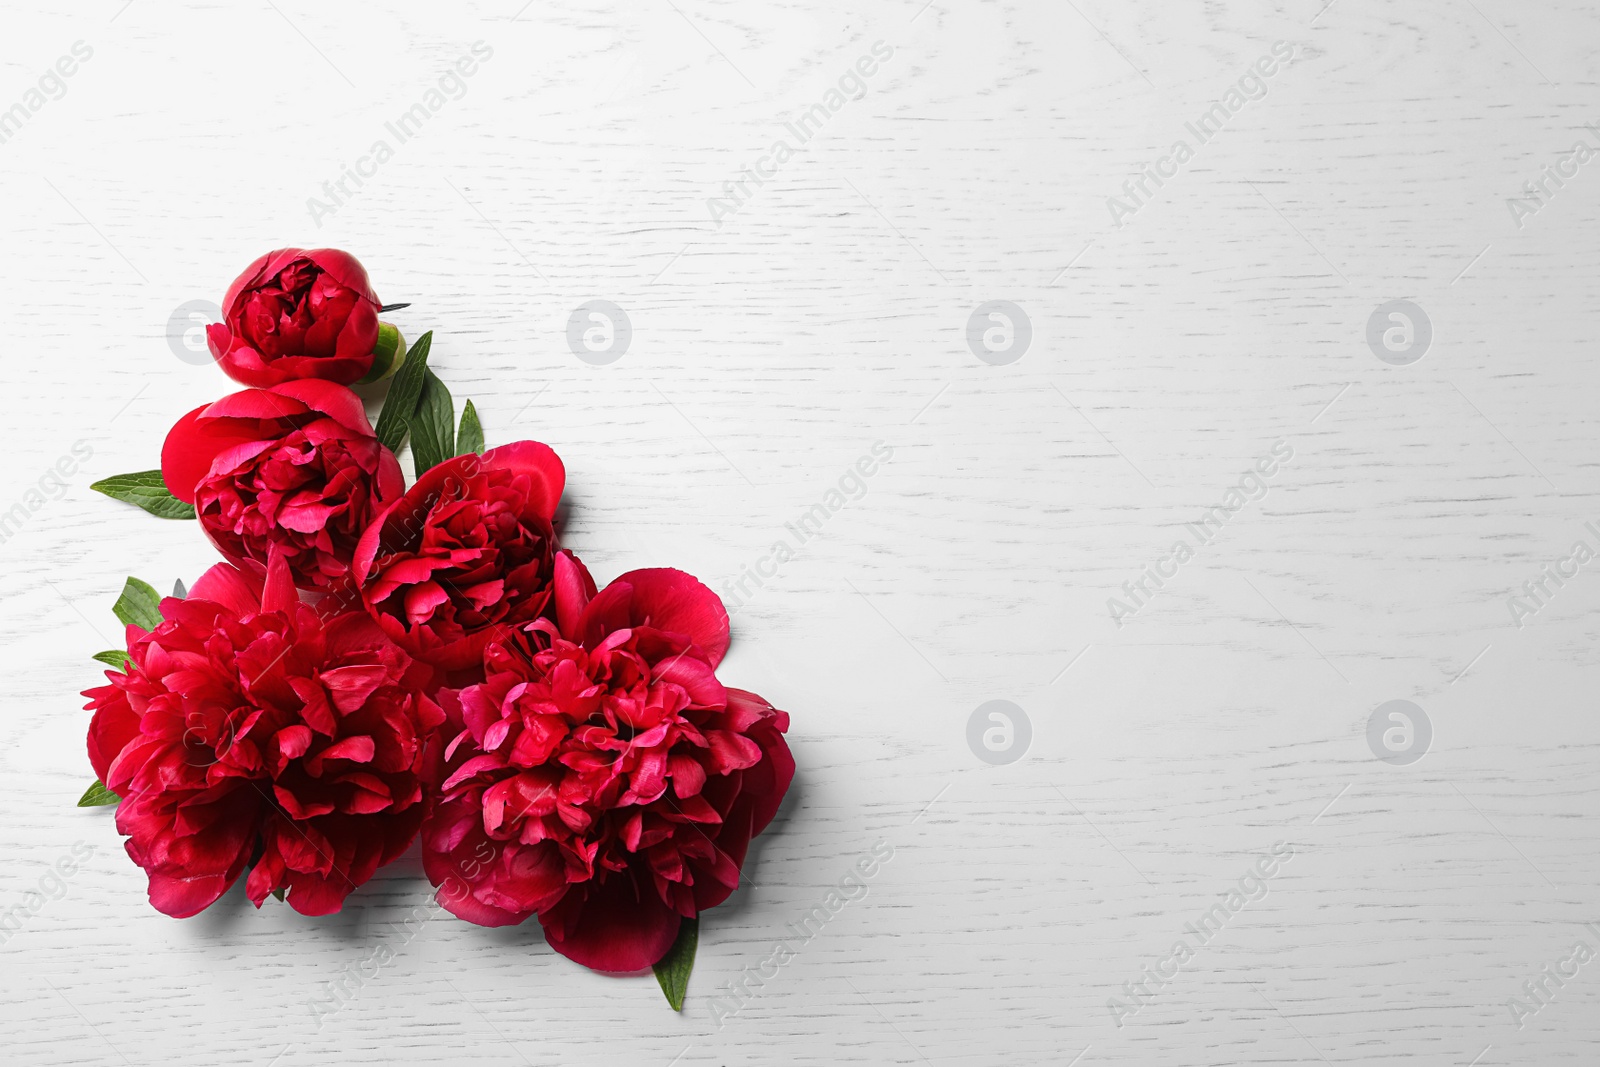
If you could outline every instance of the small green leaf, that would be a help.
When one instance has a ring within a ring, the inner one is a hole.
[[[100,781],[96,780],[85,792],[77,803],[77,807],[87,807],[104,806],[118,804],[122,798],[105,787]]]
[[[91,484],[90,488],[115,499],[134,504],[155,516],[167,519],[196,519],[195,507],[178,499],[166,488],[160,469],[113,476]]]
[[[663,958],[652,966],[663,993],[674,1011],[681,1011],[694,961],[698,937],[698,919],[682,919],[676,941]]]
[[[431,370],[426,372],[422,391],[410,427],[414,469],[417,478],[438,464],[455,455],[455,428],[453,403],[450,392],[443,382]]]
[[[284,886],[276,889],[272,890],[272,895],[276,897],[281,902],[285,901],[287,889]]]
[[[136,625],[147,631],[152,631],[164,620],[159,609],[160,597],[151,585],[130,576],[112,610],[125,625]]]
[[[125,650],[109,650],[93,654],[92,658],[117,670],[126,672],[129,658]]]
[[[464,404],[455,450],[455,455],[464,455],[469,453],[482,454],[484,450],[484,436],[482,426],[473,403],[470,399]]]
[[[398,450],[405,439],[422,392],[432,334],[430,330],[417,339],[406,354],[403,363],[392,379],[389,393],[380,413],[375,433],[381,443],[392,451]]]

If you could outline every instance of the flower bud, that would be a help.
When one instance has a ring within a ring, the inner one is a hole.
[[[378,324],[378,337],[373,352],[373,361],[370,371],[359,380],[357,384],[366,384],[380,381],[394,374],[404,362],[407,349],[405,340],[397,327],[389,323],[380,320]]]

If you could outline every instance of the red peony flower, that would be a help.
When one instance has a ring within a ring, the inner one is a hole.
[[[88,755],[101,782],[122,797],[115,820],[129,856],[148,873],[151,904],[174,918],[194,915],[219,898],[251,863],[246,895],[259,907],[268,893],[287,889],[287,903],[304,915],[336,912],[351,891],[404,852],[416,835],[425,810],[423,765],[429,736],[444,721],[441,709],[416,689],[417,675],[431,673],[394,646],[365,612],[324,619],[298,600],[281,554],[274,553],[265,578],[219,563],[196,583],[190,598],[162,600],[163,622],[151,633],[129,625],[127,672],[106,672],[111,684],[85,692],[95,713],[88,734]]]
[[[538,617],[547,608],[556,543],[551,523],[566,478],[560,458],[547,445],[520,441],[476,455],[459,456],[430,468],[362,537],[354,558],[354,577],[364,604],[395,641],[413,655],[448,671],[479,670],[484,645],[496,635]]]
[[[175,497],[195,505],[202,528],[229,562],[263,567],[273,546],[282,548],[297,584],[304,588],[324,588],[346,575],[360,536],[384,508],[404,494],[404,482],[397,459],[374,436],[360,399],[346,387],[309,379],[236,393],[188,413],[170,431],[162,450],[162,478]]]
[[[687,574],[665,568],[626,573],[596,595],[594,583],[577,559],[564,551],[556,559],[555,614],[499,636],[485,649],[486,680],[459,693],[459,731],[446,750],[449,774],[422,832],[425,869],[434,885],[450,884],[439,902],[458,916],[483,925],[511,925],[537,913],[549,943],[561,954],[600,971],[633,971],[652,965],[672,947],[681,921],[721,902],[737,887],[748,844],[773,818],[793,777],[794,762],[783,738],[789,717],[754,694],[721,685],[713,674],[729,643],[728,616],[716,595]]]
[[[249,266],[226,291],[223,313],[226,322],[207,326],[208,344],[215,360],[229,376],[247,386],[268,387],[294,379],[319,378],[347,385],[359,380],[371,370],[379,329],[377,315],[380,305],[363,266],[350,254],[334,249],[305,250],[286,248],[265,254]]]

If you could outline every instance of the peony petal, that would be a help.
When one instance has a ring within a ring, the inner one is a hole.
[[[260,599],[262,591],[262,576],[222,562],[210,568],[189,590],[189,600],[210,601],[219,604],[235,615],[242,617],[260,610]]]
[[[274,386],[271,391],[277,394],[295,399],[310,409],[326,414],[341,425],[366,437],[372,436],[373,430],[360,397],[348,388],[334,382],[317,378],[304,378]]]
[[[272,277],[304,253],[298,248],[286,248],[269,252],[259,257],[236,278],[227,290],[222,305],[224,317],[231,315],[234,305],[243,291],[259,286],[262,282]]]
[[[213,461],[217,454],[225,449],[259,439],[261,434],[255,427],[246,424],[203,422],[202,417],[209,406],[202,406],[183,416],[170,430],[162,446],[161,465],[163,480],[170,492],[183,502],[194,503],[195,488],[210,472]]]
[[[377,499],[380,505],[387,505],[403,496],[406,488],[401,467],[394,453],[385,446],[378,444],[379,452],[375,482]]]
[[[714,773],[724,775],[756,765],[762,758],[762,749],[752,739],[724,730],[708,730],[705,735],[711,746],[711,768]]]
[[[564,465],[554,450],[539,442],[521,441],[487,450],[480,459],[485,467],[509,470],[529,476],[533,486],[530,503],[546,521],[553,518],[564,488],[565,476]]]
[[[91,764],[99,781],[106,783],[111,766],[126,747],[141,735],[139,715],[133,710],[125,696],[115,686],[107,686],[85,692],[93,697],[90,706],[96,708],[88,733],[87,746]]]
[[[380,540],[387,517],[399,501],[395,501],[390,503],[361,534],[352,557],[351,572],[355,582],[364,583],[372,574],[380,544]]]
[[[203,910],[222,896],[238,877],[237,871],[232,874],[207,872],[198,874],[157,872],[152,871],[149,876],[148,895],[151,905],[164,914],[176,918],[188,918]]]
[[[370,368],[379,333],[379,321],[377,317],[377,304],[363,301],[352,308],[335,341],[336,356],[363,360]]]
[[[699,646],[713,667],[720,663],[729,645],[729,617],[719,597],[701,582],[685,572],[669,568],[654,568],[630,571],[615,580],[633,586],[631,609],[633,626],[648,625],[657,629],[687,636]]]
[[[692,705],[703,708],[722,707],[727,702],[726,690],[717,678],[711,666],[693,653],[699,651],[697,647],[653,665],[651,677],[654,682],[676,685],[685,691]]]
[[[275,541],[269,549],[269,557],[261,601],[261,610],[265,612],[285,611],[300,601],[284,550]]]
[[[652,885],[640,888],[630,872],[614,872],[602,884],[570,890],[559,904],[539,916],[548,943],[561,954],[591,969],[612,972],[635,972],[650,967],[665,955],[677,937],[681,917],[661,900]]]
[[[558,625],[562,633],[572,638],[578,637],[580,623],[584,609],[596,593],[596,586],[586,567],[572,552],[564,550],[556,554],[554,572],[554,593]]]
[[[205,409],[204,417],[208,419],[228,418],[246,420],[269,420],[290,419],[308,414],[309,406],[295,398],[277,391],[279,387],[268,389],[256,388],[243,390],[223,397]]]
[[[233,338],[230,328],[225,324],[207,324],[206,333],[208,347],[214,360],[220,363],[233,347]]]
[[[419,626],[427,622],[436,607],[449,601],[449,596],[439,584],[431,580],[409,587],[404,595],[404,608],[408,619],[413,626]]]
[[[396,551],[413,546],[419,541],[428,511],[446,489],[461,486],[476,468],[479,456],[462,456],[447,460],[426,471],[382,517],[380,545],[386,551]]]
[[[365,735],[358,735],[345,738],[318,753],[318,760],[344,759],[360,763],[367,763],[372,761],[376,750],[373,738]]]
[[[353,880],[343,872],[335,870],[328,876],[291,871],[287,873],[288,893],[285,902],[299,914],[316,917],[337,913],[344,901],[354,889]]]
[[[354,256],[342,250],[326,248],[303,251],[298,254],[309,260],[340,285],[355,292],[363,300],[375,305],[379,303],[365,268]]]
[[[319,678],[329,691],[334,706],[343,714],[348,715],[360,709],[376,689],[390,679],[390,670],[383,665],[362,664],[322,671]]]
[[[306,725],[296,724],[284,728],[275,735],[275,742],[282,757],[291,760],[299,757],[309,750],[313,735],[311,731]]]

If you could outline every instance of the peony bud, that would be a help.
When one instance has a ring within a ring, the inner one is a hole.
[[[404,362],[407,351],[407,346],[404,338],[397,327],[381,320],[378,324],[378,337],[373,353],[373,361],[370,371],[359,380],[357,384],[368,384],[382,380],[394,374]]]

